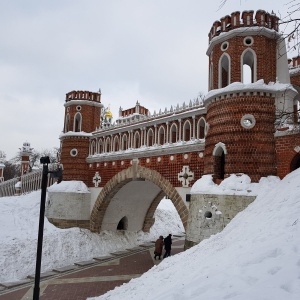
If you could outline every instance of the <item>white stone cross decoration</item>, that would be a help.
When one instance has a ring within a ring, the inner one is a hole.
[[[100,177],[99,172],[96,172],[94,177],[93,178],[93,182],[95,187],[98,187],[101,181],[101,175]]]
[[[194,172],[193,172],[190,170],[188,165],[186,165],[182,167],[182,171],[179,173],[178,174],[178,180],[182,182],[182,186],[184,187],[188,187],[189,186],[189,182],[193,180],[194,178]]]

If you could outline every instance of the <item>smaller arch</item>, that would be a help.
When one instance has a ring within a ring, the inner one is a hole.
[[[221,57],[220,57],[218,69],[218,88],[223,88],[227,86],[231,83],[231,60],[230,56],[226,53],[223,53]]]
[[[226,146],[224,143],[220,142],[216,144],[213,151],[213,156],[217,156],[221,155],[222,150],[223,151],[225,155],[226,153],[227,155],[227,151]]]
[[[300,153],[297,153],[293,158],[290,164],[290,172],[291,172],[299,168],[300,166]]]
[[[153,130],[154,129],[150,128],[147,133],[147,146],[149,147],[153,146],[154,142],[154,135]]]
[[[71,129],[69,129],[70,125],[70,116],[71,115],[67,114],[65,120],[65,131],[63,132],[67,132]]]
[[[206,121],[202,116],[198,121],[197,124],[197,138],[200,139],[204,139],[206,135],[205,133]]]
[[[81,131],[82,123],[82,116],[80,112],[77,112],[74,117],[73,131],[75,132],[79,132]]]
[[[125,215],[119,222],[117,226],[117,230],[127,230],[128,226],[128,219]]]
[[[176,123],[173,123],[170,128],[170,141],[168,142],[172,143],[176,143],[178,140],[178,127]]]
[[[214,174],[214,178],[217,179],[224,179],[225,173],[225,155],[227,154],[227,150],[225,144],[221,142],[220,142],[218,143],[217,143],[213,151],[214,160],[213,164]]]
[[[100,154],[104,152],[104,144],[102,139],[99,139],[98,144],[98,153]]]
[[[90,145],[90,152],[89,150],[90,155],[92,155],[96,154],[96,144],[95,140],[92,140],[91,144]]]
[[[105,152],[110,152],[111,150],[111,141],[110,137],[107,137],[105,141]]]
[[[158,133],[158,145],[162,145],[165,144],[166,140],[166,136],[165,131],[166,131],[164,126],[162,124],[159,128]]]
[[[209,90],[212,90],[214,88],[213,83],[214,85],[213,78],[213,64],[211,61],[210,65],[209,74]]]
[[[134,134],[133,144],[133,148],[140,148],[141,144],[140,146],[141,139],[140,138],[140,134],[137,130]]]
[[[183,125],[183,141],[187,141],[191,140],[192,134],[192,129],[191,131],[192,126],[190,121],[188,120],[186,120]]]
[[[113,151],[119,151],[119,137],[116,135],[113,139]]]
[[[257,59],[256,54],[254,50],[250,48],[246,48],[241,55],[241,60],[240,58],[241,64],[241,82],[246,83],[252,83],[257,81]],[[250,67],[248,69],[250,70],[248,70],[244,67],[246,66]]]
[[[125,132],[122,137],[122,139],[121,150],[125,150],[124,151],[128,149],[128,140],[127,135]]]

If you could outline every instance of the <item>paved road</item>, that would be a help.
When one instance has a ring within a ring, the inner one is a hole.
[[[88,262],[82,262],[82,265],[53,271],[49,273],[47,278],[41,280],[40,287],[40,300],[84,300],[88,297],[92,297],[101,295],[112,289],[125,283],[132,279],[140,276],[155,265],[161,262],[158,260],[154,260],[153,253],[154,249],[153,244],[149,244],[142,247],[137,247],[130,250],[117,252],[110,257],[104,257]],[[33,296],[34,277],[30,282],[21,285],[17,287],[8,285],[5,287],[0,285],[0,300],[32,300]],[[184,237],[179,237],[173,240],[172,251],[172,255],[176,254],[183,251],[184,241]]]

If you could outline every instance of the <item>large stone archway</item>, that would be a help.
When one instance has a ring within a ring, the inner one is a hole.
[[[102,224],[108,207],[115,195],[128,184],[134,181],[146,181],[150,182],[156,186],[158,191],[151,201],[150,205],[147,209],[146,215],[143,222],[143,226],[142,230],[145,232],[149,232],[151,226],[153,225],[154,221],[153,215],[161,199],[166,196],[172,201],[182,221],[184,228],[187,226],[188,210],[184,202],[179,194],[169,181],[167,180],[156,171],[138,165],[135,161],[132,167],[129,168],[120,172],[111,178],[103,188],[97,198],[91,213],[90,224],[90,230],[93,232],[100,232],[102,229]]]

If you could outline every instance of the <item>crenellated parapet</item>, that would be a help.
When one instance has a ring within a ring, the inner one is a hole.
[[[86,100],[90,101],[101,102],[101,94],[100,90],[99,92],[81,91],[72,91],[68,93],[67,92],[65,101],[68,102],[74,100]]]
[[[214,22],[209,33],[209,42],[215,37],[220,35],[221,33],[228,32],[234,29],[244,27],[265,27],[274,30],[278,32],[278,24],[279,18],[273,13],[269,13],[263,10],[258,10],[254,17],[254,10],[244,11],[243,10],[242,15],[238,10],[230,14],[232,15],[227,15],[218,20]]]

